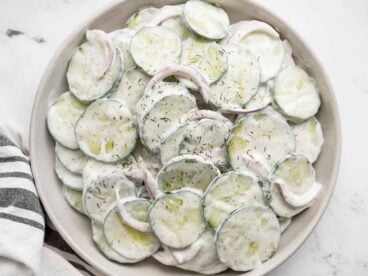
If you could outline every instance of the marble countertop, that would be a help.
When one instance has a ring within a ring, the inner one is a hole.
[[[343,153],[340,173],[334,195],[323,218],[313,233],[297,253],[272,273],[273,276],[290,275],[308,276],[315,275],[368,275],[368,199],[368,184],[364,173],[368,164],[365,158],[368,154],[368,129],[367,125],[368,113],[368,74],[367,66],[368,58],[368,0],[321,0],[258,0],[291,25],[304,38],[321,60],[332,82],[339,104],[343,129]],[[0,121],[10,118],[28,130],[33,100],[38,84],[47,64],[57,47],[77,25],[109,1],[103,0],[15,0],[11,1],[0,1]]]

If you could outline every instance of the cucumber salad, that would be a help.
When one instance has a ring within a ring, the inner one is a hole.
[[[313,78],[293,60],[292,47],[286,39],[267,23],[255,20],[245,20],[230,24],[228,15],[222,8],[205,1],[189,0],[183,5],[141,8],[123,24],[122,28],[109,33],[99,30],[87,30],[85,42],[75,50],[70,60],[66,76],[69,89],[49,105],[47,120],[48,129],[55,141],[55,171],[63,186],[63,195],[70,206],[91,220],[92,240],[105,257],[120,264],[137,263],[151,257],[160,263],[199,273],[212,275],[230,269],[237,271],[253,270],[272,257],[277,250],[282,234],[292,222],[292,218],[311,206],[321,193],[322,185],[317,182],[313,164],[318,158],[324,141],[321,126],[316,117],[321,104],[318,88]]]

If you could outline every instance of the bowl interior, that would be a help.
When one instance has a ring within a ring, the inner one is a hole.
[[[33,173],[42,202],[51,220],[67,242],[79,255],[96,268],[109,275],[143,275],[148,272],[154,275],[193,274],[176,269],[164,266],[150,259],[135,265],[120,265],[107,260],[97,249],[92,242],[90,221],[70,208],[62,196],[62,187],[54,172],[54,143],[47,130],[46,123],[46,116],[49,103],[68,89],[65,76],[69,60],[75,49],[83,40],[86,29],[101,29],[107,32],[120,28],[127,18],[139,8],[149,5],[160,7],[165,4],[176,4],[184,1],[166,0],[129,0],[127,1],[117,1],[86,22],[72,33],[59,49],[50,63],[41,82],[34,104],[31,125],[31,137],[30,141]],[[297,250],[309,235],[316,225],[321,217],[333,192],[340,162],[340,122],[335,97],[324,72],[315,57],[295,32],[281,20],[260,6],[250,1],[235,0],[229,1],[223,0],[211,1],[218,3],[229,13],[232,22],[247,19],[257,19],[267,22],[276,28],[281,34],[283,38],[287,38],[292,45],[297,63],[304,68],[314,77],[318,84],[323,104],[317,117],[320,121],[324,132],[325,142],[321,155],[315,165],[318,181],[324,185],[323,192],[313,206],[295,218],[292,224],[282,237],[280,246],[274,257],[255,270],[245,275],[256,275],[268,273],[284,261]],[[227,271],[225,275],[231,275],[236,273]]]

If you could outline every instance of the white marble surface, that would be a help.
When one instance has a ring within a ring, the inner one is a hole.
[[[321,60],[332,81],[339,102],[343,128],[343,155],[340,173],[335,193],[324,217],[311,236],[298,252],[271,274],[275,276],[288,275],[368,275],[368,199],[368,184],[365,176],[368,164],[365,158],[368,154],[368,35],[368,0],[321,0],[259,0],[264,5],[291,24],[305,39]],[[28,130],[33,99],[40,79],[45,68],[54,51],[75,26],[109,1],[101,0],[0,0],[0,120],[11,118]],[[18,35],[8,30],[19,31]]]

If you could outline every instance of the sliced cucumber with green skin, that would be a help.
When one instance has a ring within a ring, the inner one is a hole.
[[[156,74],[161,69],[168,65],[179,63],[179,58],[181,54],[181,41],[179,36],[173,31],[167,28],[160,26],[154,27],[144,27],[132,38],[130,48],[131,54],[136,64],[144,70],[147,74],[152,75]]]
[[[273,83],[274,82],[270,81],[265,84],[260,85],[258,89],[257,94],[246,104],[246,108],[249,109],[262,109],[268,106],[272,101],[271,91],[270,91],[273,86]]]
[[[243,108],[257,92],[260,80],[261,71],[257,60],[244,46],[238,45],[222,45],[228,57],[228,69],[218,81],[211,86],[209,93],[209,100],[211,104],[218,108]]]
[[[181,39],[183,41],[189,37],[194,35],[186,28],[186,27],[183,23],[181,16],[177,16],[175,17],[169,18],[162,22],[161,25],[161,26],[166,27],[174,31]]]
[[[215,166],[222,167],[227,167],[226,151],[224,150],[220,153],[220,149],[225,149],[226,140],[230,132],[233,123],[225,123],[221,121],[209,119],[203,119],[199,121],[190,125],[186,130],[184,135],[184,139],[180,145],[180,154],[192,154],[199,155],[213,162]],[[218,149],[217,151],[214,149]]]
[[[232,269],[236,271],[248,271],[256,268],[269,259],[274,253],[278,247],[281,235],[279,223],[275,214],[268,208],[257,206],[252,206],[248,207],[244,207],[233,212],[221,225],[216,235],[216,248],[220,260],[226,264]]]
[[[160,145],[171,131],[172,128],[175,128],[179,125],[183,124],[182,119],[185,114],[191,110],[197,109],[195,98],[189,94],[185,94],[181,95],[173,95],[165,97],[156,103],[144,117],[139,129],[141,141],[144,146],[154,153],[158,153]]]
[[[145,25],[145,26],[150,27],[157,26],[162,22],[170,18],[174,17],[179,16],[182,14],[184,5],[166,5],[162,7],[154,14],[154,15]]]
[[[144,93],[145,88],[151,78],[138,69],[132,69],[125,72],[121,80],[115,91],[109,95],[109,99],[117,99],[123,101],[131,112],[134,113],[138,103]]]
[[[122,66],[124,70],[130,70],[136,68],[136,65],[129,51],[130,45],[131,40],[135,33],[133,30],[129,29],[120,29],[109,33],[109,35],[112,39],[115,46],[120,52],[122,56],[122,59],[124,66]]]
[[[129,197],[136,196],[135,184],[127,178],[124,172],[118,170],[110,171],[106,170],[90,177],[86,180],[83,192],[83,196],[84,208],[87,215],[92,219],[100,223],[103,223],[106,215],[110,207],[116,203],[116,190],[119,194],[120,198],[124,198]]]
[[[147,233],[141,232],[131,227],[125,223],[119,214],[118,207],[115,207],[108,213],[105,219],[104,224],[104,232],[106,240],[111,247],[119,254],[127,258],[132,259],[138,259],[142,260],[150,256],[158,250],[160,246],[160,243],[152,233]]]
[[[230,163],[234,170],[250,169],[261,176],[266,178],[271,171],[271,168],[279,161],[295,150],[295,137],[286,121],[281,115],[271,108],[267,108],[262,111],[250,114],[240,119],[237,124],[232,130],[227,142],[227,149]]]
[[[278,219],[280,226],[281,233],[284,233],[291,224],[292,220],[291,218],[279,217],[278,218]]]
[[[291,127],[296,139],[296,148],[295,153],[298,154],[303,155],[309,159],[313,163],[316,161],[321,151],[324,141],[323,133],[321,125],[315,117],[313,117],[302,123],[298,124],[291,124]]]
[[[72,149],[78,149],[79,147],[75,135],[74,131],[74,127],[77,121],[86,108],[88,106],[78,100],[69,92],[65,92],[58,97],[55,101],[53,101],[49,107],[47,117],[47,122],[48,128],[50,133],[54,139],[65,147]]]
[[[165,164],[173,158],[179,155],[180,153],[180,146],[182,143],[184,139],[184,135],[189,124],[185,124],[173,130],[166,138],[162,143],[160,147],[160,154],[161,164]]]
[[[114,85],[119,76],[122,64],[112,40],[106,33],[96,30],[86,31],[87,42],[83,43],[76,51],[70,61],[67,74],[67,78],[70,91],[81,101],[89,102],[100,98],[113,88]]]
[[[205,191],[210,183],[216,176],[220,175],[220,171],[215,167],[213,163],[198,156],[194,155],[183,155],[172,158],[167,164],[163,166],[158,175],[157,180],[159,189],[164,192],[169,192],[183,188],[193,188],[203,192]]]
[[[208,188],[207,188],[204,199],[204,215],[210,227],[216,230],[219,226],[231,212],[239,208],[247,206],[266,206],[263,192],[259,184],[259,180],[249,173],[232,171],[217,177],[213,180]]]
[[[72,150],[65,147],[60,144],[61,143],[56,142],[55,148],[55,152],[57,156],[58,159],[64,167],[74,173],[81,174],[82,174],[84,167],[87,163],[89,158],[81,151],[79,150]]]
[[[183,13],[183,19],[185,23],[192,31],[198,35],[208,39],[217,40],[224,38],[227,34],[229,29],[229,18],[227,14],[224,10],[220,8],[203,1],[190,0],[185,3]]]
[[[78,191],[82,191],[83,189],[83,180],[81,175],[72,172],[66,169],[61,163],[57,157],[55,159],[55,171],[57,176],[61,181],[64,185],[73,190]]]
[[[84,168],[83,173],[83,181],[87,183],[89,178],[94,177],[102,172],[121,171],[126,175],[126,177],[135,183],[137,187],[141,186],[144,180],[144,172],[140,169],[138,164],[133,156],[129,154],[129,156],[122,160],[120,160],[114,163],[107,163],[99,161],[92,159],[89,160]]]
[[[220,45],[215,42],[208,41],[200,38],[190,37],[184,41],[182,45],[183,48],[180,63],[186,66],[190,66],[198,70],[203,76],[206,80],[209,85],[215,82],[224,74],[227,69],[228,60],[227,59],[227,55]],[[197,89],[196,85],[185,79],[179,77],[178,79],[185,84],[188,82],[191,83],[188,87],[193,90]]]
[[[82,193],[81,191],[76,191],[69,188],[65,185],[63,187],[63,195],[69,205],[74,209],[83,214],[85,214],[83,206]]]
[[[313,166],[307,158],[299,155],[289,155],[284,159],[277,163],[273,172],[270,177],[270,181],[271,183],[269,204],[276,214],[283,217],[289,218],[299,213],[311,205],[321,189],[321,185],[315,182],[315,172]]]
[[[143,95],[137,104],[135,111],[136,118],[138,125],[142,124],[143,118],[152,107],[159,101],[163,98],[167,96],[174,95],[190,95],[188,89],[179,83],[159,81],[154,84],[150,86],[152,79],[146,87]]]
[[[180,268],[186,270],[197,272],[202,274],[213,275],[224,271],[228,268],[225,264],[221,263],[219,259],[216,251],[214,235],[210,229],[207,229],[202,235],[198,242],[202,243],[201,244],[201,249],[192,260],[182,264],[176,266]]]
[[[261,74],[261,81],[264,82],[276,76],[280,70],[284,60],[284,49],[278,33],[269,25],[264,22],[254,20],[246,21],[238,22],[237,28],[229,39],[229,43],[239,43],[245,46],[252,54],[256,56],[260,64],[262,73]]]
[[[151,204],[149,200],[141,198],[127,198],[119,201],[118,208],[119,213],[122,218],[124,223],[137,230],[141,232],[148,233],[152,231],[148,222],[148,210]]]
[[[277,109],[290,121],[297,123],[304,121],[316,114],[321,104],[321,100],[319,94],[315,81],[301,68],[294,66],[290,66],[283,70],[276,79],[274,88],[273,89],[273,106]]]
[[[129,259],[120,255],[114,250],[111,247],[107,242],[103,231],[103,225],[92,220],[91,222],[92,230],[92,238],[94,242],[97,246],[100,251],[106,257],[110,260],[120,263],[124,264],[127,263],[136,263],[142,260],[137,260]]]
[[[310,161],[305,157],[301,155],[290,155],[276,164],[274,171],[270,177],[271,185],[276,185],[286,203],[293,207],[297,208],[311,205],[318,195],[322,188],[322,184],[316,183],[316,178],[314,169]]]
[[[149,211],[149,219],[151,227],[156,236],[160,241],[162,243],[170,247],[180,249],[189,246],[199,239],[206,228],[206,224],[203,216],[202,201],[201,196],[194,192],[183,190],[173,192],[161,195],[154,201]]]
[[[103,162],[114,162],[123,159],[131,153],[135,146],[137,138],[137,131],[132,115],[124,105],[124,103],[118,100],[102,99],[91,104],[81,116],[75,126],[75,132],[80,149],[87,155]]]
[[[150,21],[158,10],[157,8],[153,7],[148,7],[141,9],[132,15],[126,22],[123,27],[129,29],[136,31],[140,30],[146,23]]]

